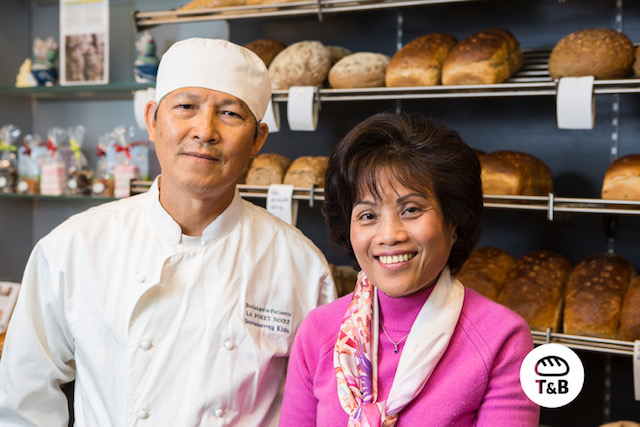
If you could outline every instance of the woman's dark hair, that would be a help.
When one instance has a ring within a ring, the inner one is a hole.
[[[458,271],[480,238],[483,201],[479,161],[477,155],[461,138],[458,133],[443,126],[436,125],[432,120],[419,115],[404,113],[379,113],[364,120],[347,133],[335,148],[330,158],[325,177],[325,187],[323,213],[329,229],[329,241],[335,247],[345,247],[354,266],[359,269],[350,240],[350,225],[352,209],[361,189],[366,188],[374,194],[378,193],[377,179],[381,168],[390,167],[398,181],[407,188],[423,193],[426,188],[431,190],[441,206],[445,221],[456,227],[457,238],[449,256],[448,265],[453,275]]]

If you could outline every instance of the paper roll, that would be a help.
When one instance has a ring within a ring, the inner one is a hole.
[[[266,111],[263,119],[263,123],[267,124],[269,129],[269,133],[274,133],[279,131],[280,127],[280,113],[278,105],[274,105],[273,101],[270,101]]]
[[[592,129],[594,125],[595,107],[595,101],[593,93],[594,76],[587,76],[583,77],[564,77],[559,79],[556,98],[557,125],[559,129]]]
[[[144,90],[138,90],[134,92],[134,97],[133,101],[134,109],[134,116],[137,124],[140,129],[146,130],[145,109],[147,102],[153,100],[155,96],[155,88],[149,88]]]
[[[287,117],[290,130],[313,131],[317,128],[318,113],[317,104],[315,101],[315,86],[294,86],[289,89],[287,108]]]

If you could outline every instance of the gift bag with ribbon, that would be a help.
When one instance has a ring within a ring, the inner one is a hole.
[[[16,141],[20,134],[20,130],[15,126],[10,124],[3,126],[0,130],[0,192],[5,193],[16,193],[17,177],[18,177],[17,166]]]
[[[52,195],[57,196],[65,194],[66,186],[66,165],[63,157],[60,153],[60,148],[64,142],[67,136],[67,132],[64,128],[54,127],[49,130],[47,134],[47,147],[48,153],[44,161],[41,166],[41,180],[40,184],[41,190],[41,194],[46,195]]]
[[[90,195],[92,191],[91,187],[93,176],[93,172],[89,166],[88,160],[82,150],[86,130],[84,126],[80,125],[68,129],[69,141],[69,147],[72,153],[69,162],[67,173],[67,190],[70,195]]]
[[[40,179],[41,171],[40,164],[44,160],[47,153],[46,144],[41,139],[39,135],[31,134],[24,135],[22,146],[19,151],[18,160],[18,174],[17,193],[22,194],[38,194],[40,191]]]

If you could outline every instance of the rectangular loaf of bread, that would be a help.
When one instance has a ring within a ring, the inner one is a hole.
[[[537,195],[541,196],[553,192],[553,183],[551,170],[542,160],[528,153],[508,150],[501,150],[479,156],[481,167],[481,177],[484,194],[505,195]]]
[[[466,85],[502,83],[522,67],[524,63],[524,57],[517,39],[511,32],[505,29],[492,28],[478,32],[462,40],[452,48],[442,66],[442,85]]]
[[[640,200],[640,154],[629,154],[613,161],[606,170],[603,182],[601,194],[602,199],[615,200]]]
[[[569,334],[580,335],[614,339],[618,339],[623,300],[630,283],[636,273],[630,262],[620,255],[607,253],[596,253],[586,257],[577,264],[570,275],[566,291],[564,313],[564,333]]]
[[[508,273],[515,263],[515,258],[508,252],[500,248],[486,246],[474,249],[457,274],[456,277],[464,286],[468,287],[489,298],[496,301],[501,292]]]
[[[565,287],[571,270],[571,263],[565,256],[549,250],[536,250],[528,253],[516,260],[515,264],[508,274],[498,302],[512,309],[526,320],[531,329],[542,330],[549,328],[555,332],[560,332],[563,299]]]

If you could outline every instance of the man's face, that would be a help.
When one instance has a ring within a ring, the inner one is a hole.
[[[264,128],[261,132],[256,132],[258,124],[246,104],[238,98],[225,93],[202,88],[190,87],[174,90],[161,99],[155,119],[153,105],[147,108],[147,126],[150,140],[155,143],[156,152],[162,171],[162,180],[161,185],[164,190],[172,189],[204,195],[211,194],[229,194],[250,158],[255,157],[264,143],[268,132],[264,124],[258,125]]]

